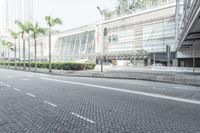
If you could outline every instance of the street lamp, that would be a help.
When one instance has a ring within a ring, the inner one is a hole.
[[[102,48],[103,48],[102,50],[102,54],[101,65],[101,72],[103,72],[103,68],[104,56],[103,55],[104,51],[104,44]],[[98,5],[97,8],[101,16],[101,21],[103,21],[103,12]],[[101,30],[101,25],[102,25],[100,22],[100,28]]]
[[[97,8],[101,15],[103,14],[103,13],[99,6],[97,6]]]

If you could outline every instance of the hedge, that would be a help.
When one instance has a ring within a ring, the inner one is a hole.
[[[54,62],[56,63],[52,63],[52,69],[61,70],[93,70],[95,68],[96,64],[92,63],[82,63],[66,62]],[[48,69],[49,67],[49,66],[48,62],[37,62],[36,65],[37,63],[37,68],[42,68],[46,69],[44,68]],[[0,65],[6,65],[10,64],[10,66],[15,66],[15,63],[13,62],[0,62]],[[17,62],[17,66],[19,67],[23,67],[23,62]],[[30,67],[35,67],[35,63],[33,62],[31,62],[30,65]],[[26,67],[29,67],[29,63],[27,62],[25,62]]]

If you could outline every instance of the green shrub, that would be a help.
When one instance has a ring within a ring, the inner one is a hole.
[[[92,63],[86,63],[85,65],[85,69],[88,70],[93,70],[95,68],[96,64]]]
[[[61,70],[93,70],[95,68],[96,64],[92,63],[83,63],[67,62],[56,62],[52,63],[52,69]],[[49,67],[49,66],[48,62],[37,62],[37,68],[39,68],[48,69]],[[15,62],[1,62],[0,63],[1,66],[6,65],[8,65],[10,63],[10,66],[15,66]],[[23,67],[24,63],[22,62],[18,62],[16,63],[18,67]],[[35,67],[35,63],[34,62],[30,62],[30,67]],[[29,62],[25,62],[25,66],[28,67],[29,67]]]

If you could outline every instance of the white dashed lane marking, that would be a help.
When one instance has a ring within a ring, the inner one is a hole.
[[[94,124],[95,122],[94,121],[80,115],[76,113],[72,112],[70,114],[75,116],[90,123]]]
[[[17,91],[22,91],[20,89],[14,88],[13,89]]]
[[[50,105],[54,107],[56,107],[58,106],[52,103],[47,101],[42,101],[45,103]]]
[[[36,96],[30,93],[25,93],[28,95],[32,97],[36,97]]]
[[[6,84],[5,87],[12,87],[8,84]]]
[[[32,79],[22,79],[20,80],[26,81],[30,81]]]

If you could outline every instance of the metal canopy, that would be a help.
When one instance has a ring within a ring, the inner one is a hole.
[[[137,59],[135,60],[140,59],[147,59],[148,57],[148,52],[143,50],[138,50],[134,51],[123,51],[115,52],[105,53],[101,55],[97,56],[98,57],[95,59],[100,59],[105,58],[103,59],[122,60],[130,60]]]
[[[147,51],[143,50],[137,50],[135,51],[123,51],[111,52],[103,53],[105,54],[99,53],[82,54],[78,55],[77,54],[75,55],[52,55],[52,58],[56,59],[60,58],[69,60],[76,59],[81,59],[96,60],[94,59],[99,60],[99,59],[116,60],[140,60],[138,59],[142,60],[147,59],[149,54]],[[46,58],[44,57],[39,57],[42,58]]]

